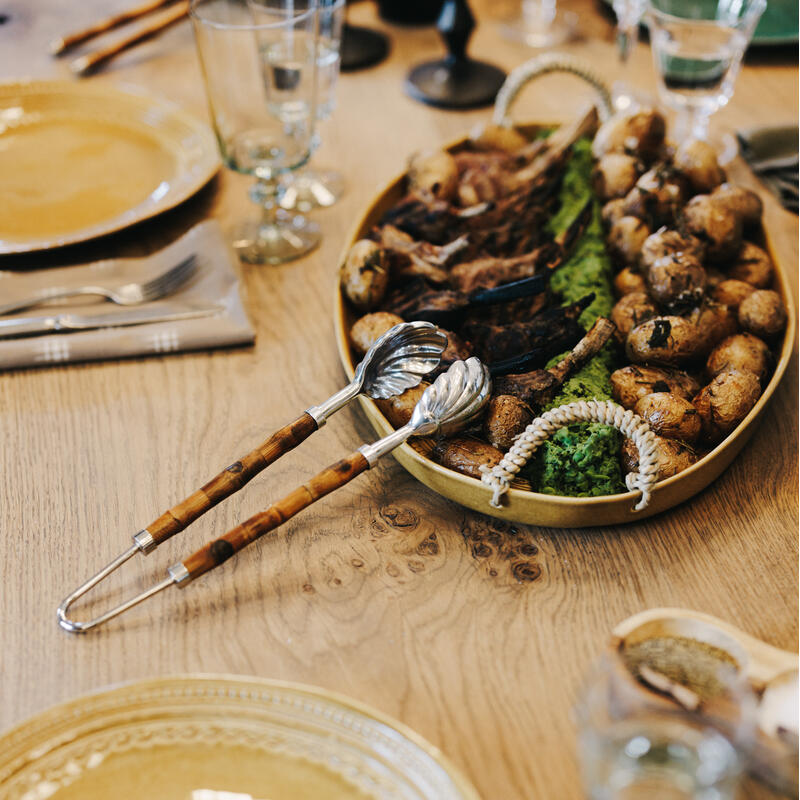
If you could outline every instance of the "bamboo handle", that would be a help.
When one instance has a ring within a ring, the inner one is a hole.
[[[110,60],[131,47],[155,36],[168,27],[181,20],[189,13],[189,0],[182,0],[157,19],[128,36],[106,47],[85,55],[77,59],[70,64],[71,71],[78,75],[84,75],[92,71],[102,64]]]
[[[52,55],[59,55],[81,43],[114,29],[171,3],[174,0],[153,0],[149,2],[100,21],[83,30],[57,38],[50,44],[50,51]]]
[[[221,564],[249,544],[277,527],[317,500],[347,483],[369,468],[369,463],[361,453],[357,451],[348,457],[337,462],[316,475],[305,484],[272,505],[265,511],[255,515],[214,541],[209,543],[185,560],[183,564],[192,580]],[[178,585],[186,585],[187,581]]]
[[[163,514],[146,528],[156,544],[160,544],[185,528],[214,506],[240,489],[261,471],[309,437],[317,428],[317,423],[311,415],[304,413],[298,419],[280,429],[253,451],[229,466],[184,500]]]

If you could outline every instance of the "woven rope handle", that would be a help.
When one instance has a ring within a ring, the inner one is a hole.
[[[636,444],[639,455],[639,472],[626,474],[625,482],[629,491],[641,491],[641,498],[634,506],[633,511],[640,511],[649,504],[652,488],[657,479],[658,463],[656,452],[656,437],[643,418],[611,401],[590,400],[574,402],[549,410],[531,422],[499,463],[493,467],[482,466],[482,482],[494,489],[490,505],[495,508],[501,508],[501,498],[509,490],[511,481],[546,439],[562,427],[578,422],[598,422],[615,427]]]
[[[599,99],[598,113],[602,123],[612,115],[612,104],[610,90],[601,77],[586,63],[569,55],[556,53],[547,53],[536,57],[518,66],[509,74],[497,95],[494,108],[492,122],[497,125],[508,127],[512,124],[509,115],[510,107],[523,87],[532,80],[547,74],[558,72],[572,74],[582,79],[595,89]]]

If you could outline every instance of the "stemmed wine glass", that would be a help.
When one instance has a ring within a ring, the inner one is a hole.
[[[502,25],[502,32],[507,38],[523,42],[533,48],[544,48],[556,46],[574,38],[577,27],[577,16],[575,12],[558,9],[557,0],[521,0],[520,14]]]
[[[760,17],[766,7],[766,0],[649,0],[646,16],[650,31],[652,52],[658,79],[659,96],[664,104],[679,114],[675,129],[678,140],[691,138],[709,140],[708,125],[710,116],[728,103],[732,96],[741,61]],[[721,163],[729,162],[737,152],[735,139],[729,135],[716,142],[712,141]]]
[[[317,122],[321,122],[330,118],[336,106],[336,87],[340,69],[342,32],[345,13],[345,0],[318,0],[318,52],[317,59],[318,79]],[[284,179],[285,188],[280,205],[285,209],[296,208],[305,211],[320,207],[328,207],[338,200],[344,189],[344,179],[340,173],[332,170],[321,171],[306,167],[301,171],[287,174]],[[318,125],[313,135],[311,147],[312,153],[318,149],[321,142]]]
[[[646,0],[613,0],[611,4],[617,18],[616,39],[620,63],[624,67],[629,63],[638,41],[639,27],[645,12]],[[615,111],[623,113],[630,111],[640,104],[638,95],[627,81],[616,81],[612,87],[612,101]]]
[[[320,242],[319,226],[299,215],[290,214],[279,208],[282,191],[279,178],[307,163],[316,122],[317,72],[317,10],[315,1],[301,4],[295,0],[258,0],[257,7],[246,0],[192,0],[190,11],[213,124],[224,164],[233,170],[257,178],[249,197],[262,208],[261,218],[240,225],[234,236],[234,244],[244,262],[277,264],[303,256]]]

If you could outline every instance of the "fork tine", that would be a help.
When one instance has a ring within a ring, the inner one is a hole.
[[[192,254],[165,272],[149,281],[142,286],[142,292],[146,299],[156,299],[172,292],[189,279],[196,269],[197,264],[196,254]]]

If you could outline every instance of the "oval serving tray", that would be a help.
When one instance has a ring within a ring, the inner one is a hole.
[[[169,102],[144,94],[130,87],[123,90],[82,82],[54,81],[0,81],[0,174],[2,178],[2,199],[0,203],[0,255],[40,251],[86,241],[122,229],[173,208],[201,189],[219,169],[220,162],[214,136],[207,125]]]
[[[67,800],[138,800],[151,797],[209,800],[279,797],[313,800],[323,797],[333,800],[480,800],[474,788],[435,748],[410,729],[363,704],[318,688],[252,677],[198,675],[151,679],[86,696],[46,710],[0,736],[0,797],[10,800],[50,797]]]
[[[435,463],[408,443],[394,451],[394,456],[405,469],[424,484],[438,493],[467,507],[506,520],[557,528],[594,527],[633,522],[669,509],[703,490],[726,469],[751,437],[766,406],[776,389],[790,361],[795,334],[796,318],[790,287],[765,230],[765,245],[775,265],[775,288],[782,296],[787,312],[787,324],[774,373],[754,408],[733,432],[713,450],[687,470],[656,484],[648,507],[639,513],[632,510],[639,493],[629,493],[589,498],[579,498],[549,495],[512,487],[505,495],[502,508],[496,509],[488,504],[493,492],[478,480],[447,469]],[[342,251],[341,263],[354,242],[365,237],[386,211],[404,196],[405,173],[401,173],[377,195],[355,226]],[[341,361],[349,378],[353,377],[355,362],[348,340],[348,332],[356,317],[348,306],[337,284],[334,310],[337,342]],[[359,401],[378,436],[386,436],[393,428],[372,400],[359,396]],[[516,125],[525,135],[532,136],[540,129],[554,127],[541,122]],[[468,142],[466,136],[446,145],[446,149],[454,150]]]

